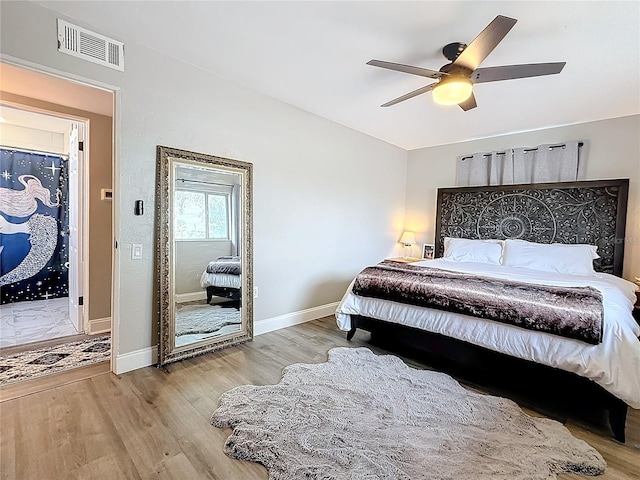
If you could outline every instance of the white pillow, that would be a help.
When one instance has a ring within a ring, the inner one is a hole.
[[[536,270],[572,274],[594,274],[593,260],[599,258],[596,246],[584,244],[543,244],[519,240],[507,239],[504,243],[502,262],[504,266],[522,267]]]
[[[443,258],[450,261],[486,263],[499,265],[502,254],[502,240],[480,240],[445,237]]]

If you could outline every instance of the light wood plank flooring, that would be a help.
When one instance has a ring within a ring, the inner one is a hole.
[[[88,379],[95,376],[111,372],[110,363],[107,361],[94,364],[40,377],[11,384],[0,388],[0,402],[3,402],[24,396],[29,395],[65,385]],[[0,405],[0,417],[2,413],[2,408]]]
[[[283,366],[299,362],[316,363],[326,361],[326,352],[334,346],[367,346],[368,333],[358,332],[352,342],[347,342],[331,316],[326,318],[259,336],[247,344],[171,365],[164,369],[149,367],[118,376],[108,373],[0,403],[0,477],[4,480],[113,479],[267,479],[267,471],[259,465],[230,459],[221,450],[230,431],[213,428],[208,421],[223,391],[242,384],[273,384],[279,381]],[[627,425],[627,445],[620,444],[609,437],[569,421],[567,425],[574,435],[587,441],[603,454],[609,467],[602,479],[640,479],[640,411],[631,410]],[[577,475],[563,475],[563,479],[587,478]],[[377,348],[371,347],[376,353],[387,353]]]

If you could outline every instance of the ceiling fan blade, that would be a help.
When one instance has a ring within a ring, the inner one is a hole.
[[[435,83],[424,87],[422,87],[407,94],[390,101],[380,106],[382,107],[386,107],[394,105],[403,101],[414,97],[427,92],[431,91],[437,83]]]
[[[437,79],[447,75],[446,73],[441,72],[418,67],[406,65],[383,61],[377,60],[370,60],[366,65],[370,65],[393,70],[412,74],[430,78]]]
[[[455,65],[459,65],[467,68],[473,71],[477,69],[480,64],[494,49],[512,28],[518,20],[508,17],[498,15],[463,51],[454,62]]]
[[[472,83],[482,83],[514,79],[540,76],[556,74],[560,73],[567,62],[556,62],[554,63],[548,63],[528,64],[504,66],[480,68],[474,71],[471,77]]]
[[[463,102],[459,104],[460,108],[461,108],[465,111],[467,111],[471,109],[478,107],[477,106],[476,100],[474,95],[473,92],[472,92],[469,98]]]

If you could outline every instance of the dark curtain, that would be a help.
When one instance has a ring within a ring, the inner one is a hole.
[[[0,149],[0,295],[2,304],[30,300],[38,300],[68,296],[68,173],[67,162],[59,156],[25,152],[9,149]]]

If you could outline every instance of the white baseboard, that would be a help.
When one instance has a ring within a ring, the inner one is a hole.
[[[111,329],[111,317],[105,317],[107,318],[93,319],[89,319],[87,329],[85,334],[92,335],[101,334],[105,333],[109,333]]]
[[[150,347],[138,350],[117,356],[115,364],[114,373],[119,374],[145,367],[157,364],[157,346]]]
[[[296,312],[254,322],[254,335],[256,336],[291,326],[303,323],[334,314],[339,302],[328,304]],[[157,364],[157,346],[153,346],[117,356],[115,364],[114,373],[121,374],[137,369]]]
[[[254,322],[254,335],[259,335],[295,325],[303,323],[334,314],[339,302],[332,303],[320,306],[267,319]]]
[[[206,300],[207,296],[205,290],[200,292],[195,292],[183,294],[175,294],[176,303],[184,303],[193,301]]]

